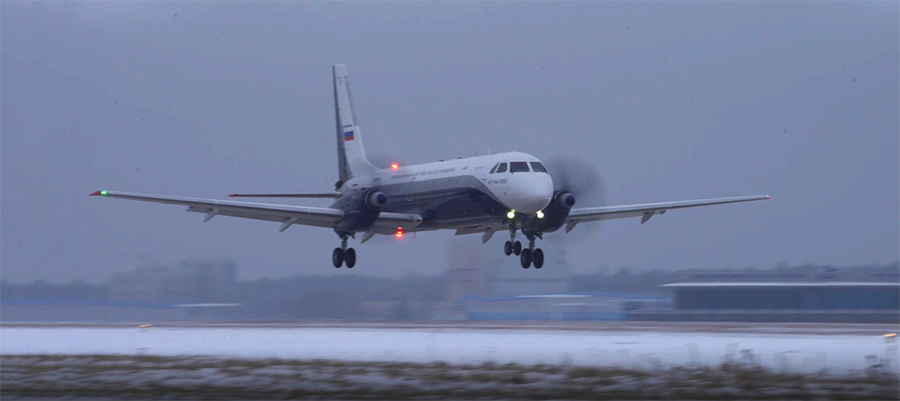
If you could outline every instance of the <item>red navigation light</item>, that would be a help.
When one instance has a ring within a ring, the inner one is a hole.
[[[399,169],[399,164],[397,163],[392,163],[391,165],[391,169],[395,170]],[[398,236],[399,238],[399,235]]]
[[[398,227],[397,232],[395,234],[396,238],[402,238],[404,234],[401,227]]]

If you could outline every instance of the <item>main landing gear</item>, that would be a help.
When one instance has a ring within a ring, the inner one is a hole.
[[[520,257],[520,262],[523,268],[527,269],[533,264],[536,269],[540,269],[543,265],[544,261],[544,252],[539,248],[535,248],[535,238],[539,237],[535,234],[526,234],[529,240],[529,244],[528,248],[523,249],[521,242],[515,240],[515,229],[510,229],[510,240],[505,242],[504,247],[504,253],[508,256],[514,254]]]
[[[345,263],[347,268],[352,268],[355,266],[356,258],[356,251],[352,248],[347,248],[348,237],[345,235],[341,235],[341,247],[335,248],[332,257],[332,261],[335,268],[339,268]]]

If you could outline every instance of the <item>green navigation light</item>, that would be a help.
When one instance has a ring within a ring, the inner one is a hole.
[[[100,195],[102,196],[106,196],[107,195],[107,191],[100,191]]]

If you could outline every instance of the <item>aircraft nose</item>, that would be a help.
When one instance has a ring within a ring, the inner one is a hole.
[[[553,194],[553,187],[552,180],[548,174],[522,174],[518,177],[515,177],[513,184],[515,189],[513,195],[509,200],[509,206],[520,214],[531,214],[544,209],[549,203]]]

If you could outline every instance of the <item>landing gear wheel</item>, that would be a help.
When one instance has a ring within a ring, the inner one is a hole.
[[[507,257],[513,253],[513,246],[511,242],[510,241],[506,241],[504,245],[504,252]]]
[[[532,261],[535,268],[535,269],[539,269],[543,266],[544,260],[544,256],[543,251],[539,248],[538,248],[533,251],[532,256]]]
[[[520,261],[523,268],[527,269],[530,267],[532,260],[532,254],[531,250],[526,248],[526,249],[521,250]]]
[[[335,268],[340,268],[344,260],[344,251],[340,248],[335,248],[333,252],[332,259],[333,264]]]
[[[356,253],[354,249],[352,248],[348,248],[344,253],[344,261],[346,265],[347,268],[352,268],[355,266],[356,258]]]
[[[522,245],[520,241],[516,241],[514,245],[514,253],[517,255],[521,255],[522,253]]]

